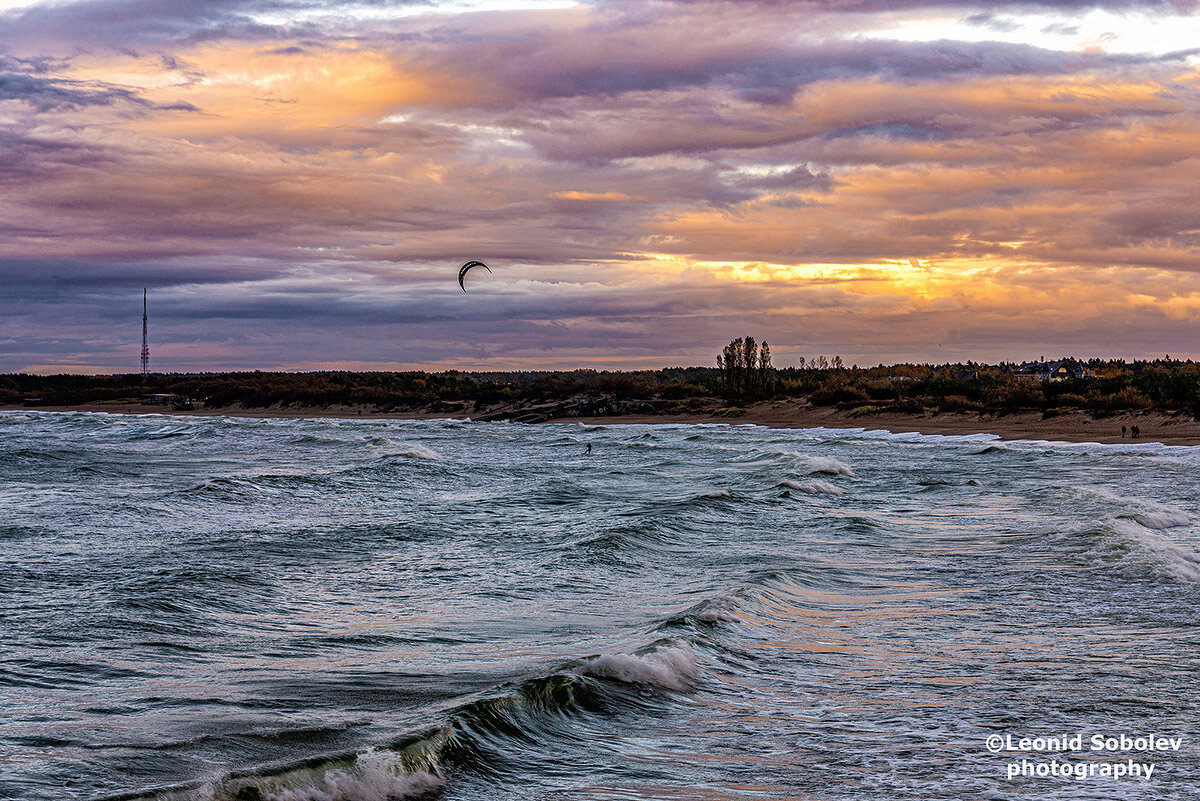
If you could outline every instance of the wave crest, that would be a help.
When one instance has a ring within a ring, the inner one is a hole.
[[[578,672],[598,678],[614,680],[629,684],[645,685],[678,692],[686,692],[695,688],[699,681],[697,661],[690,645],[681,641],[672,641],[647,651],[630,654],[610,654],[597,657],[584,664]]]
[[[810,494],[820,494],[841,495],[846,494],[846,490],[829,482],[821,480],[796,481],[794,480],[786,479],[780,482],[779,486],[790,489]]]
[[[444,457],[427,447],[416,443],[396,442],[386,437],[379,436],[371,439],[370,444],[375,447],[381,449],[381,455],[387,457],[395,457],[434,461],[442,461]]]
[[[353,768],[346,770],[332,770],[325,773],[319,783],[299,788],[287,788],[261,796],[268,801],[397,801],[401,799],[427,798],[441,791],[446,784],[441,778],[423,770],[405,772],[401,755],[390,751],[371,750],[358,755]]]

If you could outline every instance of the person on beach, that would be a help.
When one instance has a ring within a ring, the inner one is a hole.
[[[1140,430],[1138,426],[1135,425],[1131,427],[1131,438],[1140,438]]]
[[[1127,427],[1124,425],[1122,425],[1121,430],[1121,436],[1123,439],[1126,435]]]

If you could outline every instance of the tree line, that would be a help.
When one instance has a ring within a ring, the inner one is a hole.
[[[657,401],[655,409],[678,412],[734,409],[772,398],[799,398],[817,406],[833,406],[855,416],[881,413],[976,412],[1001,413],[1033,409],[1049,414],[1080,409],[1097,415],[1151,409],[1200,415],[1200,363],[1168,359],[1134,361],[1094,359],[1084,363],[1095,376],[1047,383],[1019,374],[1016,364],[909,364],[846,367],[839,357],[807,359],[801,366],[774,368],[769,346],[746,335],[732,341],[716,355],[715,366],[632,371],[372,372],[325,371],[293,373],[255,371],[229,373],[85,375],[0,375],[0,404],[69,405],[137,401],[147,394],[171,394],[200,401],[210,408],[245,407],[359,405],[379,410],[426,409],[469,412],[506,404],[536,404],[586,395],[625,400],[648,399]]]

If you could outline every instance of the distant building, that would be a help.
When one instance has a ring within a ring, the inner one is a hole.
[[[194,400],[174,393],[155,393],[142,395],[142,405],[168,405],[177,410],[190,410],[196,408]]]
[[[1072,379],[1078,379],[1092,377],[1092,373],[1076,360],[1072,359],[1050,362],[1027,362],[1020,365],[1014,375],[1017,380],[1048,382],[1057,382]]]
[[[172,393],[156,393],[154,394],[146,394],[142,396],[142,405],[171,405],[182,398],[178,394]]]

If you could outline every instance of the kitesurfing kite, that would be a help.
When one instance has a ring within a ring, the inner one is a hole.
[[[465,290],[464,280],[469,270],[477,266],[482,267],[490,273],[491,272],[487,265],[480,261],[473,260],[466,263],[460,268],[458,279],[460,286],[465,293]]]

